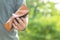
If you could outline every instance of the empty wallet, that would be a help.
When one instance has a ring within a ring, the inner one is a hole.
[[[23,4],[15,13],[17,15],[19,15],[19,19],[21,17],[23,17],[27,15],[29,11],[26,5]],[[14,19],[15,18],[11,18],[12,16],[10,18],[5,24],[4,22],[4,27],[9,33],[13,28],[12,24]]]

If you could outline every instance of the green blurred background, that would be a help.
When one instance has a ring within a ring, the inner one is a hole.
[[[54,1],[52,3],[52,0],[27,0],[27,5],[30,11],[29,14],[29,20],[28,25],[25,31],[19,31],[19,36],[20,40],[60,40],[60,4],[58,0],[58,2]]]

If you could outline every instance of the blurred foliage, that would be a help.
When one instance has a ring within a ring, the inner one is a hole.
[[[29,14],[29,22],[27,27],[25,31],[19,31],[19,36],[20,40],[60,40],[60,13],[55,7],[55,3],[51,2],[47,1],[49,2],[45,2],[41,0],[27,0],[27,5],[30,11]]]

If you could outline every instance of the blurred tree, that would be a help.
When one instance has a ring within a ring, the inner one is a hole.
[[[58,9],[57,11],[55,7],[56,3],[51,2],[48,0],[47,1],[41,0],[27,0],[27,4],[30,11],[29,14],[29,21],[28,26],[25,31],[23,31],[19,32],[20,38],[22,40],[60,40],[60,15]]]

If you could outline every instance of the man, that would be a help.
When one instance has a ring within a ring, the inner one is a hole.
[[[26,0],[0,0],[0,40],[20,40],[18,39],[18,31],[17,30],[24,30],[26,26],[27,23],[27,16],[24,17],[24,18],[18,18],[18,16],[14,14],[13,17],[15,17],[18,20],[19,23],[17,23],[15,19],[13,25],[14,28],[11,32],[7,32],[3,25],[6,21],[9,20],[9,18],[12,16],[13,13],[15,13],[21,5],[25,4],[26,5]],[[18,28],[21,27],[21,29]],[[16,29],[18,29],[16,30]],[[19,24],[20,23],[20,24]]]

